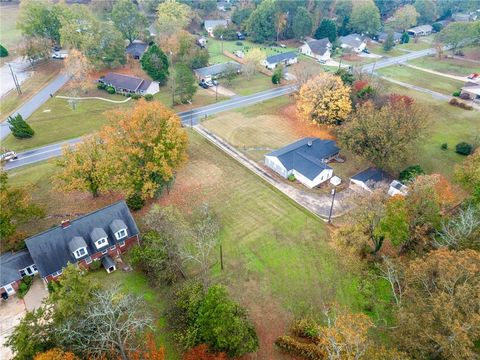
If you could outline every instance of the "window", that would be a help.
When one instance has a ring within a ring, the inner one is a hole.
[[[124,241],[119,243],[120,247],[121,247],[125,246],[125,242]]]
[[[102,254],[107,254],[107,251],[109,250],[106,249],[102,251]]]
[[[23,268],[21,271],[20,269],[20,274],[22,277],[26,275],[25,271]]]
[[[74,256],[78,259],[87,254],[86,248],[85,247],[77,249],[74,253]]]
[[[38,271],[36,264],[31,265],[33,266],[34,271]]]
[[[119,240],[125,237],[126,235],[127,237],[127,231],[126,229],[122,229],[118,231],[115,235],[117,239],[118,240]]]
[[[116,246],[114,245],[110,247],[110,251],[112,251],[116,249]]]
[[[101,247],[106,245],[108,243],[107,238],[102,238],[100,239],[95,242],[97,249],[101,248]]]
[[[57,277],[61,275],[63,271],[64,270],[60,270],[52,274],[53,277]]]
[[[92,263],[92,259],[90,256],[85,259],[86,264],[88,264]]]

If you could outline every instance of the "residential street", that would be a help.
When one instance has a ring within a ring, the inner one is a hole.
[[[372,72],[376,69],[387,67],[395,64],[419,58],[430,55],[435,54],[436,50],[432,48],[427,49],[413,52],[410,52],[400,56],[388,58],[383,58],[377,62],[368,64],[361,67],[361,72]]]

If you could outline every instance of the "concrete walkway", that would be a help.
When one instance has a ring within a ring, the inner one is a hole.
[[[44,282],[40,277],[36,276],[33,280],[31,287],[27,293],[24,298],[25,307],[27,311],[32,311],[37,309],[41,306],[44,299],[48,297],[48,291]]]
[[[239,162],[248,169],[276,188],[287,196],[306,209],[318,216],[325,221],[328,217],[332,199],[330,195],[316,194],[298,189],[281,180],[277,179],[264,168],[252,160],[249,159],[239,151],[229,144],[226,141],[209,131],[201,125],[192,126],[198,133],[211,142],[227,154]],[[337,217],[342,215],[346,212],[347,208],[345,199],[352,194],[352,190],[348,189],[336,194],[332,217]]]

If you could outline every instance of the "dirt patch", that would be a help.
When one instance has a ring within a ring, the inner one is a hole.
[[[362,57],[361,57],[356,54],[345,54],[347,55],[343,55],[342,58],[343,60],[355,62],[361,62],[363,60]]]
[[[287,121],[289,126],[294,134],[298,137],[317,137],[323,139],[336,139],[331,130],[327,127],[314,124],[305,121],[300,118],[296,109],[295,104],[291,104],[284,107],[280,109],[280,115]]]
[[[465,49],[461,52],[463,52],[463,57],[467,59],[474,60],[478,61],[480,58],[480,48],[478,47],[474,47],[472,48]]]

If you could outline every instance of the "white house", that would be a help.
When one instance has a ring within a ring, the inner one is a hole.
[[[426,36],[432,33],[433,29],[431,25],[421,25],[408,29],[407,31],[410,36],[417,37],[422,36]]]
[[[209,36],[214,37],[214,32],[215,28],[220,27],[225,27],[225,29],[228,25],[228,20],[218,19],[220,20],[205,20],[204,23],[204,27],[207,32],[208,32]]]
[[[326,61],[330,59],[332,46],[331,42],[326,38],[322,38],[324,39],[307,41],[298,49],[301,53],[311,57],[315,58],[320,61]]]
[[[342,48],[350,50],[356,53],[360,53],[361,52],[366,48],[367,42],[367,38],[359,34],[348,34],[350,35],[340,37],[339,40]]]
[[[298,62],[298,60],[296,52],[291,51],[293,52],[287,52],[274,55],[268,57],[264,60],[262,62],[263,65],[267,68],[271,70],[275,69],[279,64],[286,66],[288,66],[294,64]]]
[[[265,165],[283,177],[287,178],[292,175],[300,182],[309,188],[313,188],[330,179],[333,175],[333,169],[326,164],[338,155],[339,151],[335,141],[331,140],[324,140],[317,138],[304,138],[277,150],[271,152],[265,155]]]
[[[371,167],[354,175],[350,179],[350,187],[354,190],[365,190],[370,192],[382,184],[388,184],[390,179],[389,175],[383,171],[373,167]]]
[[[408,195],[407,194],[408,189],[407,186],[406,186],[397,180],[394,180],[390,183],[388,193],[391,196],[399,195],[404,196]]]

